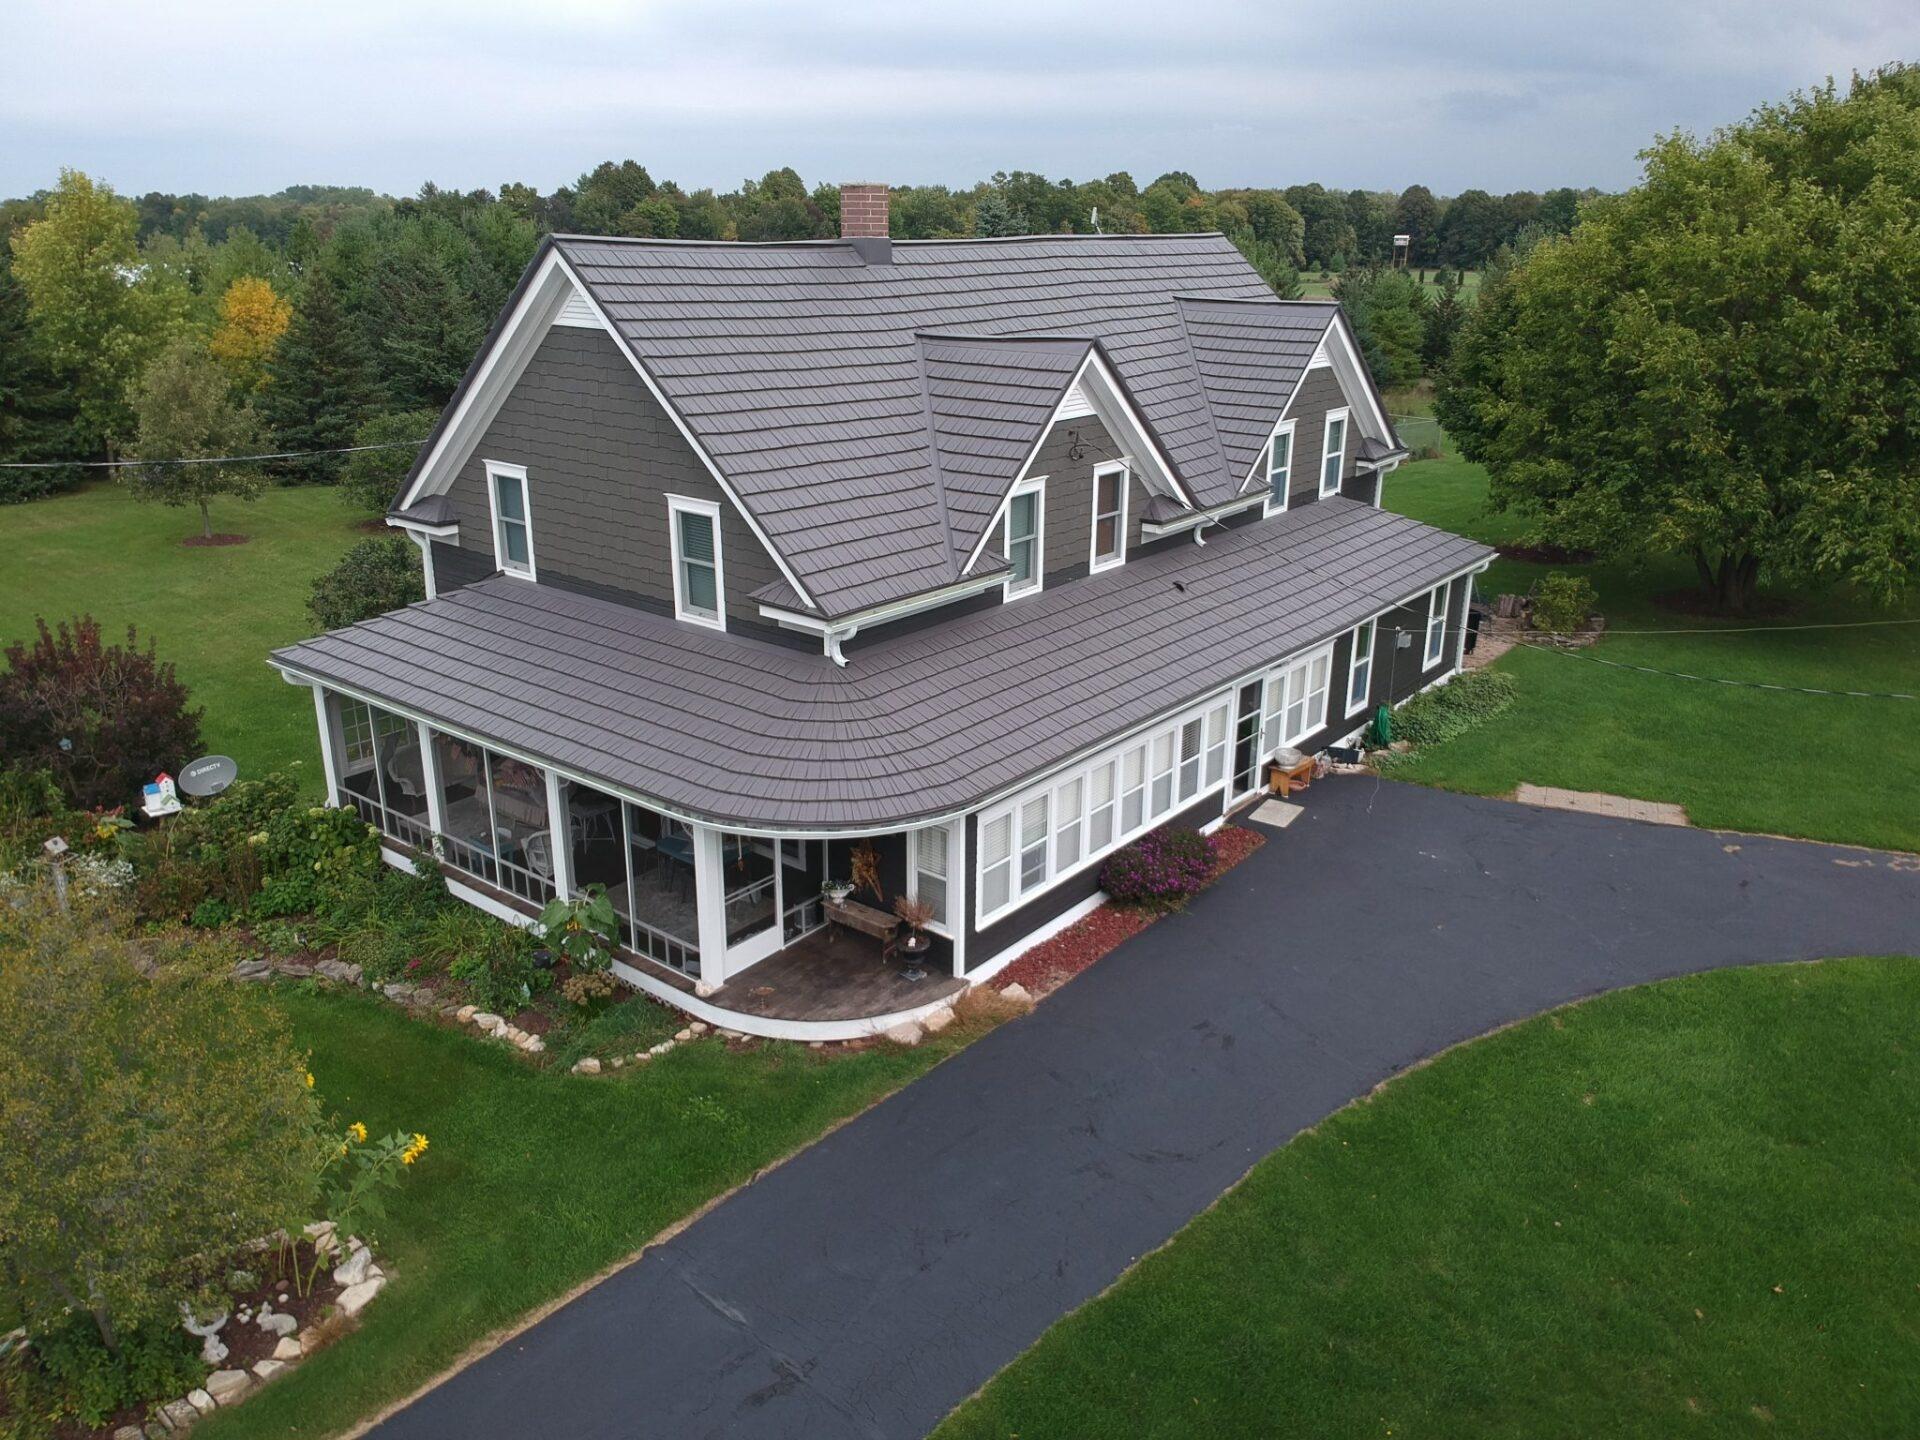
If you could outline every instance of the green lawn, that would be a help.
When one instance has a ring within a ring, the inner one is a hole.
[[[1322,299],[1331,298],[1337,277],[1325,281],[1319,280],[1317,271],[1302,271],[1301,276],[1302,299]],[[1471,270],[1462,272],[1462,295],[1469,298],[1476,294],[1482,279],[1482,271]],[[1424,287],[1429,297],[1437,297],[1440,293],[1440,287],[1432,278],[1438,271],[1430,265],[1425,271]]]
[[[1108,1293],[1059,1324],[936,1432],[938,1440],[1073,1437],[1529,1437],[1910,1436],[1920,1387],[1920,1154],[1912,1142],[1920,1075],[1912,1018],[1920,1002],[1920,961],[1873,959],[1716,973],[1616,994],[1537,1019],[1450,1053],[1296,1139]]]
[[[51,622],[89,611],[120,639],[129,621],[156,640],[161,657],[172,661],[205,715],[201,731],[206,750],[233,755],[245,776],[292,767],[311,790],[321,789],[311,691],[289,687],[264,663],[268,650],[312,633],[305,606],[312,580],[361,536],[348,508],[332,488],[275,488],[251,504],[223,499],[212,506],[215,529],[251,535],[247,545],[192,549],[178,543],[200,529],[197,509],[141,504],[112,483],[0,510],[9,545],[0,599],[0,644],[31,637],[36,614]]]
[[[207,1437],[332,1435],[430,1380],[474,1344],[630,1254],[667,1226],[922,1072],[977,1033],[979,1022],[963,1021],[911,1052],[889,1045],[840,1056],[782,1043],[731,1053],[715,1038],[680,1047],[646,1067],[594,1078],[533,1070],[500,1045],[411,1018],[387,1003],[344,993],[314,994],[281,985],[262,998],[287,1009],[327,1105],[345,1123],[362,1120],[374,1134],[420,1130],[431,1139],[428,1154],[395,1196],[377,1250],[395,1278],[364,1315],[364,1325],[239,1407],[204,1423]]]
[[[1499,662],[1521,680],[1520,700],[1505,714],[1459,739],[1426,751],[1397,775],[1483,795],[1508,793],[1521,781],[1681,803],[1696,824],[1920,851],[1920,745],[1913,743],[1920,703],[1755,690],[1613,669],[1558,653],[1516,650]],[[1718,678],[1836,690],[1920,692],[1920,624],[1841,629],[1733,631],[1743,626],[1920,619],[1920,601],[1887,611],[1844,593],[1784,594],[1788,612],[1749,622],[1706,620],[1657,606],[1653,597],[1692,586],[1691,565],[1659,556],[1641,565],[1545,566],[1499,560],[1475,585],[1480,598],[1522,590],[1553,568],[1588,572],[1611,630],[1705,630],[1707,634],[1610,635],[1590,653],[1609,660]],[[1386,504],[1404,514],[1495,544],[1518,541],[1525,527],[1514,517],[1488,511],[1485,471],[1452,456],[1406,466],[1387,479]]]

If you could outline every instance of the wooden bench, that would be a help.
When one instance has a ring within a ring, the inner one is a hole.
[[[839,901],[828,899],[823,902],[825,914],[829,922],[883,941],[891,941],[900,922],[896,915],[850,899]]]
[[[1293,788],[1308,788],[1314,777],[1317,762],[1309,755],[1292,767],[1286,767],[1277,762],[1269,763],[1270,792],[1284,797],[1288,796]]]

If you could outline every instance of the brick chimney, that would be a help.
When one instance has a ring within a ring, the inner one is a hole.
[[[891,262],[891,245],[889,237],[889,187],[882,183],[843,183],[840,187],[841,234],[868,265],[887,264]]]

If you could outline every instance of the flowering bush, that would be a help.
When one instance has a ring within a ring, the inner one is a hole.
[[[1181,908],[1206,882],[1214,862],[1213,843],[1193,829],[1168,827],[1156,830],[1120,850],[1107,860],[1101,872],[1101,887],[1117,902],[1157,912]]]

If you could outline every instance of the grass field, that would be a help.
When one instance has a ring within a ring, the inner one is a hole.
[[[1909,1142],[1920,1089],[1911,1018],[1920,1003],[1920,960],[1850,960],[1710,974],[1620,993],[1546,1016],[1450,1053],[1296,1139],[1102,1297],[1059,1324],[936,1432],[937,1440],[1066,1440],[1070,1437],[1675,1437],[1911,1435],[1920,1389],[1920,1154]]]
[[[218,501],[213,506],[215,529],[250,535],[246,545],[204,548],[182,546],[180,540],[199,531],[198,510],[139,503],[116,485],[104,484],[69,494],[0,509],[8,543],[0,594],[0,644],[31,637],[36,614],[53,622],[89,611],[118,639],[130,621],[155,639],[161,658],[173,661],[204,715],[202,738],[206,751],[231,754],[245,776],[291,767],[314,792],[322,788],[311,692],[288,686],[264,663],[268,650],[312,633],[305,606],[312,580],[360,537],[353,515],[332,488],[275,488],[254,502]]]
[[[261,1000],[286,1007],[326,1103],[343,1124],[362,1120],[376,1136],[396,1130],[427,1133],[431,1149],[392,1199],[388,1223],[376,1230],[383,1265],[395,1276],[355,1331],[232,1411],[222,1412],[195,1431],[208,1437],[333,1435],[438,1374],[470,1346],[630,1254],[662,1229],[922,1072],[976,1034],[978,1023],[965,1020],[912,1051],[888,1045],[832,1058],[789,1043],[730,1052],[715,1038],[683,1046],[645,1067],[599,1078],[533,1071],[500,1045],[414,1019],[387,1003],[347,994],[310,994],[282,985]]]
[[[1681,803],[1696,824],[1920,851],[1920,742],[1920,702],[1744,688],[1616,669],[1555,652],[1517,649],[1499,662],[1522,681],[1519,703],[1476,731],[1420,754],[1401,776],[1474,793],[1505,794],[1522,781]],[[1798,630],[1783,627],[1920,620],[1920,601],[1887,611],[1842,592],[1776,595],[1787,610],[1754,622],[1707,620],[1660,606],[1654,597],[1693,586],[1692,566],[1664,556],[1639,565],[1547,566],[1500,560],[1475,585],[1479,598],[1525,589],[1552,569],[1585,571],[1594,582],[1610,633],[1590,654],[1612,661],[1756,684],[1907,693],[1920,692],[1920,623]],[[1515,517],[1489,512],[1485,471],[1451,455],[1406,466],[1387,480],[1386,503],[1402,513],[1496,545],[1521,540],[1524,527]]]
[[[1302,298],[1313,299],[1331,298],[1337,276],[1322,282],[1318,277],[1318,271],[1301,271]],[[1481,282],[1482,272],[1470,270],[1462,273],[1462,294],[1469,297],[1476,293]],[[1437,271],[1429,266],[1424,273],[1427,278],[1422,282],[1430,298],[1440,293],[1440,286],[1431,278]]]

